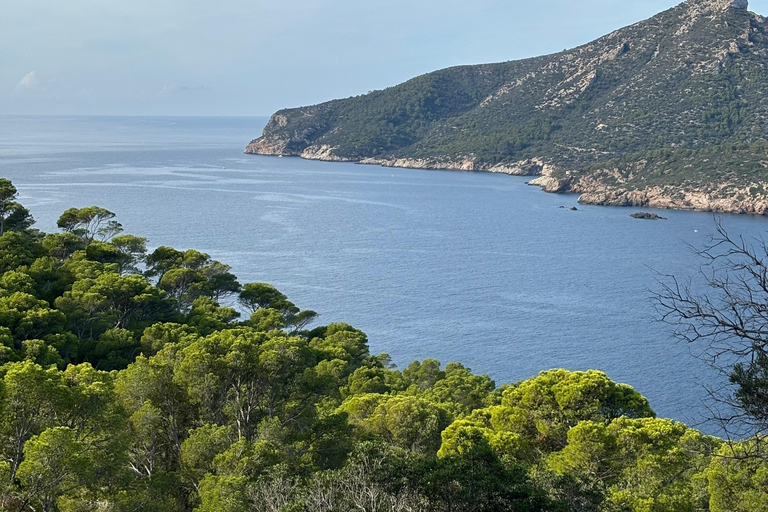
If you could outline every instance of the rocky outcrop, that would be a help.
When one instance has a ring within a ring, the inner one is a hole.
[[[443,170],[475,171],[479,170],[475,164],[475,159],[471,156],[459,156],[451,158],[447,157],[417,158],[394,158],[390,159],[378,158],[364,158],[359,160],[359,164],[370,165],[379,165],[385,167],[396,167],[418,169]]]
[[[707,11],[722,11],[729,8],[744,9],[748,9],[748,0],[689,0],[685,3],[688,3],[693,13],[696,14]]]
[[[642,212],[637,212],[630,215],[630,217],[637,219],[650,220],[667,220],[667,218],[654,213]]]
[[[421,158],[399,158],[395,159],[367,158],[360,159],[357,163],[369,165],[380,165],[386,167],[396,167],[418,169],[471,171],[496,173],[521,176],[536,176],[548,169],[549,165],[540,159],[534,158],[511,163],[491,165],[477,162],[475,156],[467,155],[455,158],[445,157]]]
[[[553,193],[570,193],[579,194],[578,203],[585,204],[632,207],[641,207],[701,211],[723,213],[732,213],[768,215],[768,196],[763,191],[767,184],[754,183],[750,186],[740,188],[732,183],[721,183],[716,186],[704,188],[692,186],[688,187],[656,186],[643,189],[630,189],[622,187],[620,180],[618,184],[608,185],[591,177],[576,177],[569,175],[558,177],[546,173],[528,183],[540,187],[545,191]],[[558,170],[559,175],[563,170]]]
[[[247,154],[256,154],[272,156],[286,156],[295,154],[288,151],[288,140],[286,139],[276,137],[272,138],[268,137],[261,137],[250,142],[246,147],[244,152]]]
[[[352,159],[339,156],[334,153],[335,147],[328,145],[314,145],[306,148],[298,155],[305,159],[340,162],[345,161],[352,161]]]
[[[588,204],[619,206],[627,206],[702,211],[708,212],[768,215],[768,199],[764,197],[750,197],[743,193],[721,197],[709,192],[701,190],[685,190],[658,188],[653,188],[648,190],[632,191],[617,189],[582,193],[579,198],[579,203]]]

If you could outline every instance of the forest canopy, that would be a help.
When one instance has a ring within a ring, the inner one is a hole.
[[[229,266],[193,249],[180,250],[162,245],[149,252],[146,238],[125,234],[114,213],[101,207],[72,208],[62,213],[57,234],[38,231],[10,181],[0,181],[0,511],[157,511],[161,512],[320,511],[618,511],[651,512],[768,510],[768,465],[760,457],[744,457],[754,440],[730,444],[672,420],[657,418],[645,396],[597,371],[548,370],[530,379],[502,386],[455,361],[444,365],[431,358],[397,369],[386,354],[371,354],[365,333],[343,322],[311,327],[317,313],[299,308],[275,287],[265,283],[240,283]]]

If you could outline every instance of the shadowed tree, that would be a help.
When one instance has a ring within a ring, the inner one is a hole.
[[[146,238],[127,234],[116,236],[111,240],[112,244],[123,254],[130,257],[130,263],[120,269],[121,273],[127,271],[138,273],[136,265],[146,260],[147,253]]]
[[[119,274],[139,274],[140,272],[138,265],[144,261],[146,257],[146,239],[142,237],[138,237],[131,235],[120,235],[113,238],[111,242],[92,241],[85,249],[86,255],[89,259],[105,263],[113,263],[117,265],[117,270]],[[70,232],[63,235],[72,235]]]
[[[291,334],[302,330],[319,315],[310,309],[302,311],[273,286],[266,283],[246,283],[239,291],[238,303],[252,313],[251,323],[261,329],[266,329],[268,325],[273,328],[290,328]]]
[[[56,307],[66,314],[75,333],[81,339],[86,336],[94,337],[109,328],[125,328],[134,321],[150,319],[163,319],[169,312],[167,300],[162,298],[160,291],[150,285],[146,278],[134,275],[122,276],[116,273],[105,272],[94,279],[82,279],[75,282],[71,289],[55,300]]]
[[[6,231],[0,238],[0,272],[17,269],[23,265],[28,265],[34,262],[34,257],[33,253],[34,247],[29,238],[15,231]]]
[[[157,278],[159,282],[163,277],[165,273],[174,268],[180,266],[183,260],[184,253],[168,246],[160,246],[146,257],[147,270],[145,275]]]
[[[286,296],[280,292],[272,285],[265,283],[246,283],[240,292],[238,302],[251,312],[264,308],[270,308],[277,309],[276,306],[287,300]]]
[[[68,233],[52,233],[46,235],[42,242],[43,248],[47,251],[50,256],[62,261],[72,256],[74,252],[84,247],[84,243],[82,239],[75,234],[67,232]]]
[[[93,473],[89,459],[85,454],[85,448],[76,438],[75,431],[66,427],[54,427],[46,430],[29,440],[24,449],[24,460],[19,467],[17,475],[22,487],[24,499],[22,511],[28,506],[33,510],[41,510],[47,512],[58,510],[57,504],[61,496],[73,491],[82,485],[89,474]]]
[[[0,178],[0,236],[7,230],[22,231],[27,229],[32,226],[34,220],[27,209],[17,202],[18,192],[10,180]]]
[[[231,266],[213,260],[210,264],[203,268],[203,272],[207,280],[207,295],[217,302],[221,300],[237,293],[241,290],[241,286],[235,275],[230,272]]]
[[[145,260],[147,267],[146,276],[157,277],[157,286],[177,301],[180,310],[185,313],[190,311],[195,300],[202,297],[207,297],[217,301],[240,291],[240,285],[234,275],[229,272],[232,267],[211,259],[209,255],[192,249],[182,252],[166,246],[161,246],[147,256]]]
[[[17,471],[23,459],[24,446],[31,437],[40,433],[47,428],[55,425],[57,415],[61,414],[61,405],[65,400],[67,393],[61,374],[54,368],[45,369],[30,361],[7,364],[1,368],[3,393],[0,408],[3,413],[0,419],[0,435],[3,460],[9,463],[7,475],[11,482],[15,481]]]
[[[123,229],[121,224],[114,220],[115,214],[107,209],[96,206],[81,208],[69,208],[61,215],[57,222],[57,226],[67,233],[72,233],[78,236],[87,243],[92,242],[98,236],[103,242],[108,240],[120,233]]]

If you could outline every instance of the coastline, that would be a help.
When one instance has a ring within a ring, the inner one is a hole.
[[[559,194],[579,194],[579,204],[607,206],[638,207],[719,213],[744,214],[763,216],[768,215],[768,198],[751,196],[749,189],[757,183],[741,187],[732,183],[718,183],[708,189],[696,188],[688,189],[670,186],[655,186],[642,189],[623,188],[617,172],[612,175],[616,185],[609,186],[590,175],[583,175],[559,168],[541,158],[533,158],[511,163],[491,165],[476,163],[471,154],[454,157],[406,158],[377,158],[369,157],[357,159],[337,156],[333,153],[336,148],[326,145],[309,146],[300,152],[287,150],[288,142],[281,140],[267,140],[262,137],[248,144],[244,153],[265,156],[291,156],[309,160],[332,162],[348,162],[366,165],[426,170],[444,170],[468,172],[483,172],[534,177],[527,184],[540,187],[544,192]]]

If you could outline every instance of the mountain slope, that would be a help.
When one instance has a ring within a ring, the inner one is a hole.
[[[456,67],[430,73],[382,91],[308,107],[282,110],[273,115],[262,136],[248,144],[246,153],[292,155],[325,160],[344,160],[408,167],[494,171],[515,174],[543,175],[532,182],[551,192],[581,192],[580,202],[594,203],[768,213],[768,69],[768,20],[747,10],[747,0],[690,0],[647,20],[619,30],[578,48],[551,55],[504,63]]]

